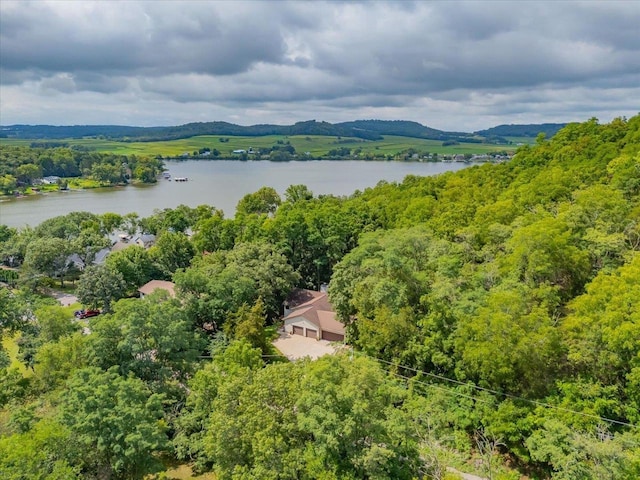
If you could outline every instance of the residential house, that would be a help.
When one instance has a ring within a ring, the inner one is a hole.
[[[175,285],[173,282],[160,280],[151,280],[137,290],[140,294],[140,298],[144,298],[145,296],[150,294],[154,291],[158,289],[167,291],[171,297],[175,297]]]
[[[141,235],[137,237],[134,241],[134,243],[146,249],[147,249],[154,245],[156,240],[156,236],[152,234],[141,234]]]
[[[284,319],[284,328],[287,333],[294,335],[300,335],[321,340],[337,341],[344,342],[345,336],[344,325],[336,319],[336,315],[329,301],[326,291],[320,292],[302,289],[295,289],[285,302]]]
[[[61,177],[57,176],[47,176],[42,178],[42,183],[45,184],[57,184],[58,181],[61,180]]]
[[[72,266],[79,271],[83,271],[87,266],[84,261],[77,253],[73,253],[67,257],[67,266],[71,267]],[[111,251],[109,248],[103,248],[95,254],[91,264],[95,265],[99,265],[104,263],[107,257]]]
[[[120,239],[112,245],[111,249],[111,253],[123,250],[136,244],[125,239]]]

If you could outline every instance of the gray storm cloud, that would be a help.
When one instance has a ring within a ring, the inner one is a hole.
[[[531,121],[581,120],[586,112],[606,116],[633,115],[640,107],[640,8],[636,2],[248,2],[15,2],[6,0],[0,3],[0,123],[111,123],[117,106],[135,105],[134,123],[147,125],[204,120],[193,113],[205,106],[209,120],[228,120],[242,123],[292,121],[313,118],[335,121],[375,116],[416,120],[444,129],[471,122],[462,114],[465,110],[483,121],[505,115],[504,121],[531,113]],[[95,112],[83,118],[89,108],[74,102],[93,102]],[[37,102],[41,102],[47,118],[38,118]],[[174,112],[158,114],[163,107]]]

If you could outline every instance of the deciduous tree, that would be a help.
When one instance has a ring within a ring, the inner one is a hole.
[[[86,452],[92,453],[83,457],[84,468],[96,475],[117,479],[141,478],[146,474],[153,471],[159,463],[152,453],[163,449],[167,446],[166,428],[163,420],[162,397],[151,392],[142,381],[133,377],[122,377],[117,372],[117,366],[105,372],[93,366],[79,371],[68,381],[68,388],[62,400],[60,421],[68,428],[70,433]]]
[[[126,284],[122,275],[119,271],[106,264],[87,267],[80,278],[76,292],[79,300],[85,305],[91,308],[101,308],[106,312],[110,312],[112,302],[116,301],[123,297],[126,289]]]

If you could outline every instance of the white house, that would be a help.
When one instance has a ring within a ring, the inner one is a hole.
[[[56,176],[48,176],[42,178],[42,183],[45,184],[56,184],[61,178],[62,177]]]

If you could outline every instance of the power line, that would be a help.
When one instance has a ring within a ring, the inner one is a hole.
[[[484,403],[490,404],[491,402],[485,399],[482,399],[468,395],[438,386],[433,384],[429,384],[415,379],[416,378],[407,377],[398,373],[394,372],[388,372],[393,375],[411,382],[420,384],[430,388],[433,388],[444,392],[450,394],[458,396],[479,402]]]
[[[420,370],[374,357],[361,352],[357,352],[361,355],[366,357],[388,365],[402,368],[412,372],[421,374],[459,385],[470,387],[474,389],[525,402],[547,408],[561,411],[614,424],[635,428],[639,428],[637,425],[592,414],[581,412],[535,400],[479,386],[472,383],[466,383],[440,375]],[[432,385],[392,372],[390,373],[427,386]],[[482,402],[487,401],[471,396],[466,397]],[[456,392],[456,394],[463,395]]]
[[[476,385],[472,383],[467,383],[436,374],[395,363],[366,354],[362,352],[357,352],[358,355],[363,356],[387,365],[397,367],[434,378],[461,386],[465,386],[477,390],[543,407],[577,415],[588,418],[596,419],[605,422],[633,428],[639,428],[639,426],[634,424],[596,415],[573,410],[563,407],[542,402]],[[464,394],[432,384],[420,381],[414,378],[404,376],[396,372],[388,372],[397,377],[451,394],[473,400],[477,402],[486,403],[491,403],[484,399]],[[261,355],[262,358],[276,357],[285,358],[289,358],[284,355]],[[212,356],[200,356],[200,358],[212,358]]]

